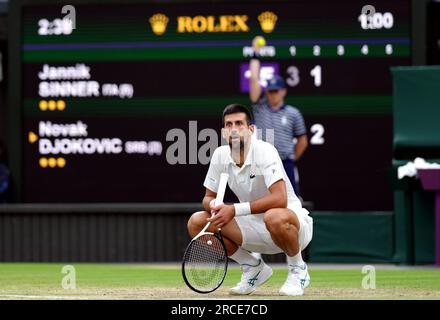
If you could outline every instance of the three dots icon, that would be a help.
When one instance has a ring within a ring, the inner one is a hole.
[[[56,168],[56,167],[60,168],[64,168],[66,164],[66,159],[61,157],[57,158],[52,157],[46,158],[47,157],[43,157],[39,159],[39,163],[40,167],[45,168]]]
[[[52,100],[41,100],[39,103],[39,109],[42,111],[56,111],[56,110],[60,111],[64,111],[66,107],[66,102],[63,100],[56,100],[58,101]]]

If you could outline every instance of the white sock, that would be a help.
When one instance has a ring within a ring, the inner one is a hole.
[[[254,252],[250,252],[250,254],[254,257],[258,259],[261,259],[262,258],[262,254],[260,253]]]
[[[240,247],[238,247],[237,251],[229,257],[241,265],[257,266],[260,262],[260,260],[252,255],[251,254],[251,253],[245,250]]]
[[[304,260],[303,262],[301,251],[299,251],[296,255],[291,257],[286,254],[288,266],[289,265],[293,266],[296,265],[302,266],[304,264]]]

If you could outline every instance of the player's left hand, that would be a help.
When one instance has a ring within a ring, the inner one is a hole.
[[[234,217],[235,215],[235,207],[232,205],[228,205],[222,204],[220,205],[215,207],[213,210],[217,212],[213,217],[206,219],[209,221],[217,228],[221,228],[228,224]]]

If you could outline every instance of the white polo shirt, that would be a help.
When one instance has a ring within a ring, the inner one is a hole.
[[[224,145],[217,148],[214,152],[212,156],[208,172],[203,185],[210,190],[217,193],[220,175],[223,171],[229,174],[228,184],[230,188],[241,202],[250,202],[261,198],[270,194],[268,188],[274,183],[282,179],[285,181],[288,201],[288,207],[295,211],[302,208],[301,202],[296,195],[288,177],[285,171],[278,153],[274,146],[264,141],[259,140],[252,136],[250,148],[244,163],[241,168],[235,164],[231,156],[231,150],[229,145]]]

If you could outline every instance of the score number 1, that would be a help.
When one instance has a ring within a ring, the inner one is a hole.
[[[296,66],[289,66],[287,69],[287,73],[289,76],[286,80],[287,84],[291,87],[295,87],[296,86],[300,83],[300,79],[299,70]],[[314,84],[316,87],[320,87],[322,83],[322,69],[320,65],[316,65],[313,69],[310,70],[310,74],[313,78],[314,80]]]

